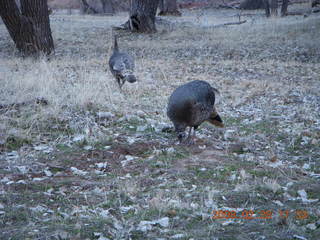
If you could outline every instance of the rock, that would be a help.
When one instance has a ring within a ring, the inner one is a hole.
[[[148,231],[152,229],[152,225],[151,225],[150,221],[141,221],[138,226],[137,229],[138,230],[144,232]]]
[[[223,221],[222,226],[226,226],[234,223],[234,221],[233,220],[229,220],[224,222]]]
[[[73,173],[73,174],[81,176],[83,176],[87,174],[87,172],[80,170],[75,167],[71,167],[70,169]]]
[[[311,203],[319,201],[319,199],[309,199],[307,198],[307,194],[305,190],[303,188],[302,190],[298,190],[298,193],[301,198],[302,202],[305,203]]]
[[[206,145],[199,145],[199,147],[198,145],[199,149],[204,150],[206,147]]]
[[[286,187],[290,187],[293,186],[294,183],[292,182],[288,182],[286,185]]]
[[[130,155],[126,155],[125,157],[127,161],[131,161],[134,160],[134,157]]]
[[[86,146],[84,146],[83,149],[89,151],[87,150],[92,150],[94,148],[92,146],[88,145]]]
[[[22,174],[26,174],[29,170],[26,166],[18,166],[17,168]]]
[[[276,200],[272,202],[281,207],[282,207],[285,205],[281,202],[282,201]]]
[[[7,177],[5,177],[1,179],[0,182],[3,183],[9,182],[11,180]]]
[[[53,176],[53,174],[50,170],[46,169],[45,168],[44,172],[47,177],[49,177]]]
[[[13,151],[6,154],[8,160],[14,160],[19,158],[19,155],[17,151]]]
[[[136,138],[132,137],[129,137],[128,136],[127,141],[130,145],[136,142]]]
[[[141,231],[144,232],[151,230],[153,225],[159,224],[162,227],[168,227],[169,225],[169,218],[167,217],[162,218],[157,220],[151,221],[141,221],[136,229]]]
[[[128,206],[128,207],[123,206],[119,208],[121,209],[120,210],[122,214],[124,214],[130,211],[130,210],[134,210],[136,209],[132,206]]]
[[[307,199],[307,194],[305,190],[303,188],[302,190],[298,190],[298,194],[299,194],[301,198],[303,198]]]
[[[234,130],[229,129],[225,131],[224,136],[224,140],[231,140],[234,136],[236,131]]]
[[[315,223],[310,223],[312,224],[307,224],[306,227],[311,230],[315,230],[317,227]]]
[[[160,219],[154,222],[157,223],[163,227],[168,227],[169,225],[169,218],[167,217],[165,217]]]
[[[109,238],[104,237],[103,233],[95,232],[94,231],[94,236],[95,238],[93,239],[102,240],[109,240]]]
[[[230,181],[235,181],[237,177],[236,174],[233,174],[229,177]]]
[[[139,110],[135,113],[141,118],[142,118],[146,116],[146,114],[141,110]]]
[[[85,138],[85,136],[81,134],[77,134],[79,135],[74,136],[72,140],[74,142],[80,142],[84,140]]]
[[[183,238],[186,236],[183,234],[176,234],[170,237],[172,239],[176,239]]]
[[[149,127],[146,125],[144,126],[138,126],[136,129],[137,132],[143,132]]]
[[[112,113],[110,112],[98,112],[97,115],[100,119],[110,119],[116,116]]]
[[[302,236],[297,235],[293,235],[293,238],[296,239],[302,240],[306,240],[308,239]]]
[[[95,163],[95,166],[100,169],[104,169],[107,168],[107,162],[101,162],[99,163]]]
[[[39,178],[41,177],[37,177],[32,179],[34,181],[42,181],[46,179],[47,179],[47,177],[43,177]]]
[[[100,240],[108,240],[110,239],[103,236],[101,236],[97,239]]]
[[[104,218],[106,219],[111,217],[110,216],[110,215],[108,211],[106,210],[101,210],[100,212],[99,210],[99,215]]]
[[[172,209],[170,210],[168,210],[166,214],[168,217],[175,217],[177,214],[176,210]]]
[[[306,170],[310,169],[310,165],[306,163],[305,163],[302,168]]]
[[[167,148],[165,149],[167,153],[174,153],[175,151],[176,150],[172,147]]]
[[[50,146],[43,144],[41,145],[35,146],[34,149],[38,151],[42,151],[46,153],[49,153],[53,151],[53,150]]]
[[[52,237],[54,237],[56,239],[62,240],[67,239],[71,238],[70,237],[69,233],[65,231],[61,230],[57,230]]]
[[[46,211],[48,209],[40,205],[39,205],[35,207],[30,207],[30,210],[35,211],[33,212],[41,213]]]

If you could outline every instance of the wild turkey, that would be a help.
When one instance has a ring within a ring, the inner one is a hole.
[[[193,140],[191,138],[191,129],[194,128],[193,137],[195,136],[195,131],[202,122],[207,121],[212,124],[219,127],[224,127],[222,120],[216,110],[214,105],[215,101],[215,93],[217,90],[210,86],[210,84],[204,81],[196,80],[180,86],[173,92],[169,99],[167,110],[167,115],[173,123],[180,142],[186,142],[193,143]],[[185,131],[187,127],[190,127],[189,132],[187,139],[185,139]]]
[[[109,64],[110,70],[113,75],[116,79],[119,85],[120,89],[122,88],[123,84],[127,81],[131,83],[132,83],[136,82],[136,78],[133,73],[134,71],[135,64],[134,63],[134,58],[128,54],[124,52],[120,52],[118,46],[117,39],[116,35],[114,38],[114,42],[113,53],[109,60]]]

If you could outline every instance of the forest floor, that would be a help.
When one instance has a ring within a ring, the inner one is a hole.
[[[185,10],[182,17],[161,17],[157,22],[157,33],[148,36],[118,31],[120,48],[135,56],[138,82],[134,84],[125,83],[122,94],[109,71],[107,64],[112,45],[112,27],[124,23],[128,17],[126,13],[109,16],[86,16],[54,13],[50,18],[56,53],[48,59],[20,58],[3,24],[0,25],[0,157],[0,239],[220,239],[317,239],[320,233],[320,60],[320,14],[313,14],[308,17],[298,16],[266,19],[261,11],[243,11],[241,20],[247,20],[245,24],[220,27],[215,25],[238,20],[237,10]],[[166,105],[171,92],[181,84],[195,79],[207,81],[221,91],[217,108],[227,127],[221,130],[204,123],[198,131],[195,146],[178,145],[174,133],[162,130],[171,124],[166,115]],[[48,104],[35,104],[35,98],[45,98]],[[221,219],[215,219],[218,210],[223,214]],[[304,4],[295,8],[307,8]]]

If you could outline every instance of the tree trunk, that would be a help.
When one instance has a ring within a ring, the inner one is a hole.
[[[242,0],[239,6],[240,9],[249,10],[264,9],[264,0]]]
[[[86,0],[81,0],[81,5],[80,9],[81,13],[86,14],[97,14],[98,12],[94,7],[90,6]]]
[[[278,10],[277,12],[278,6],[278,0],[271,0],[270,3],[271,15],[273,16],[277,16],[278,14]]]
[[[282,0],[281,12],[281,16],[283,17],[287,15],[287,10],[289,2],[289,0]]]
[[[181,12],[179,10],[178,12],[177,1],[175,0],[160,0],[159,5],[159,9],[160,11],[158,15],[166,15],[181,16]]]
[[[115,11],[114,10],[113,5],[111,0],[101,0],[102,6],[103,8],[103,12],[107,14],[114,14]]]
[[[20,0],[15,0],[16,3],[19,9],[20,11],[21,9],[21,5]]]
[[[266,17],[270,17],[270,7],[269,0],[264,0],[264,5],[265,9]]]
[[[10,35],[19,51],[26,55],[33,55],[42,52],[46,54],[50,54],[54,50],[54,46],[50,28],[49,15],[47,1],[41,0],[21,0],[21,13],[15,1],[9,0],[0,0],[0,14],[7,28]]]
[[[86,14],[110,14],[110,15],[114,14],[114,10],[112,0],[81,0],[80,5],[81,3],[80,9],[81,13]]]
[[[320,5],[320,0],[312,0],[311,7],[317,7],[315,6]]]
[[[129,27],[131,31],[144,32],[149,33],[156,32],[155,22],[155,18],[159,0],[131,0],[131,5],[129,23]]]
[[[272,15],[273,16],[277,16],[278,14],[278,0],[264,0],[264,4],[266,16],[269,17]],[[288,0],[282,0],[281,15],[283,10],[284,11],[286,12],[288,5]]]

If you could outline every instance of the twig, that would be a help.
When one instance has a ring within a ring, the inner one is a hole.
[[[217,7],[221,8],[230,9],[239,9],[239,7],[238,6],[224,5],[221,4]]]
[[[82,0],[82,2],[85,8],[86,8],[85,12],[86,14],[88,10],[90,10],[95,14],[99,13],[98,12],[98,11],[89,5],[86,0]]]
[[[247,20],[242,20],[244,21],[233,22],[225,23],[212,26],[213,28],[218,27],[226,26],[231,25],[239,25],[247,22]]]

